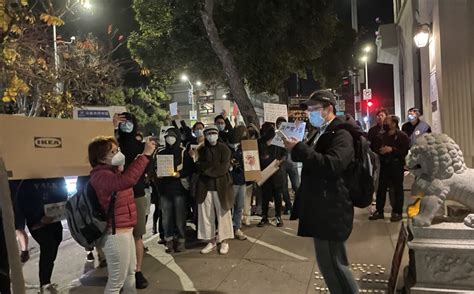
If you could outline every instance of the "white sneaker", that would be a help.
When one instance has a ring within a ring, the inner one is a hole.
[[[226,241],[226,243],[221,243],[220,252],[219,250],[220,254],[224,255],[228,254],[229,250],[229,245]]]
[[[242,222],[242,224],[246,226],[250,226],[251,224],[249,216],[244,216]]]
[[[58,288],[57,290],[58,286],[57,284],[49,284],[42,286],[39,293],[45,293],[54,294],[59,293]]]
[[[247,239],[247,236],[239,229],[235,231],[234,234],[235,239],[241,240],[242,241]]]
[[[217,246],[215,242],[209,242],[200,252],[202,253],[200,254],[205,254],[209,253],[217,248]]]

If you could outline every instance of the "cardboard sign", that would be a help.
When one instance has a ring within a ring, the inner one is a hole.
[[[258,187],[259,186],[262,186],[269,178],[279,170],[279,164],[278,160],[275,160],[261,172],[261,180],[257,182]]]
[[[283,122],[280,126],[279,130],[285,134],[288,138],[294,138],[298,140],[299,141],[303,141],[305,133],[306,122],[294,123],[287,123]],[[282,139],[277,135],[277,137],[276,135],[270,144],[275,145],[283,148],[285,147]]]
[[[178,103],[176,102],[174,102],[169,104],[170,114],[172,116],[177,116],[178,114]]]
[[[174,175],[174,156],[172,155],[158,155],[156,156],[157,164],[157,176],[160,177],[169,177]]]
[[[112,121],[115,113],[120,113],[127,112],[126,106],[85,106],[83,107],[77,107],[73,108],[73,119],[84,120],[95,120]]]
[[[242,140],[241,143],[243,153],[244,169],[245,180],[249,182],[257,181],[261,181],[260,161],[259,157],[257,140]]]
[[[92,139],[98,136],[114,136],[114,130],[113,123],[106,121],[86,121],[44,118],[4,115],[0,115],[0,151],[5,161],[10,180],[17,179],[52,178],[59,177],[88,175],[91,169],[88,159],[88,145]]]
[[[288,112],[287,105],[282,104],[264,103],[264,121],[266,122],[270,122],[275,123],[278,117],[284,117],[287,121],[288,119]]]
[[[66,214],[66,201],[62,202],[48,204],[45,204],[44,207],[45,216],[53,218],[52,222],[57,222],[66,219],[67,215]]]

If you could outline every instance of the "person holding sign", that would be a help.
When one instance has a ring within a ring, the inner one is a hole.
[[[285,147],[289,150],[294,161],[303,163],[301,183],[298,193],[297,205],[299,220],[298,235],[304,237],[310,237],[314,240],[316,259],[321,272],[331,293],[341,293],[347,294],[359,292],[357,284],[348,266],[348,262],[345,243],[352,231],[354,211],[350,193],[343,177],[354,157],[354,148],[353,139],[350,133],[342,127],[346,122],[335,115],[337,102],[335,95],[330,90],[320,90],[311,94],[308,100],[301,105],[303,109],[307,110],[310,124],[314,127],[320,129],[318,133],[309,139],[307,143],[300,142],[292,138],[284,140]]]
[[[269,224],[268,215],[269,203],[273,198],[275,205],[275,217],[277,227],[283,227],[283,222],[281,218],[282,202],[282,196],[285,180],[285,174],[280,165],[285,159],[288,153],[285,149],[271,144],[276,134],[273,124],[267,122],[262,125],[261,133],[261,137],[258,142],[259,146],[260,165],[262,170],[263,170],[275,163],[278,167],[278,170],[266,181],[262,184],[262,218],[258,226],[262,227]]]
[[[231,159],[231,151],[225,144],[219,141],[219,129],[215,126],[207,126],[204,132],[206,140],[204,144],[198,151],[198,158],[196,165],[199,178],[196,189],[196,200],[198,204],[198,239],[205,240],[210,240],[206,247],[201,250],[201,254],[206,254],[216,249],[218,241],[221,243],[220,254],[227,254],[229,250],[229,245],[227,239],[234,239],[231,211],[234,205],[234,195],[231,176],[229,171]],[[218,224],[218,234],[216,237],[216,220]]]
[[[159,152],[157,158],[168,155],[171,159],[171,169],[168,174],[159,172],[164,166],[157,164],[158,173],[157,188],[160,196],[160,200],[162,215],[162,220],[164,232],[164,237],[167,253],[172,252],[174,247],[175,252],[181,252],[185,250],[186,209],[187,205],[187,192],[182,182],[190,176],[193,170],[194,162],[190,156],[181,145],[181,139],[179,131],[175,127],[167,130],[165,137],[166,144],[165,148]]]
[[[51,281],[55,260],[57,256],[59,246],[62,241],[63,235],[63,228],[60,220],[56,218],[54,214],[49,214],[45,206],[52,203],[60,203],[67,200],[67,190],[64,178],[55,178],[51,179],[35,179],[23,180],[19,185],[15,194],[15,218],[18,220],[22,218],[26,219],[26,223],[33,239],[39,244],[40,249],[39,276],[41,291],[48,291],[52,292],[56,291],[55,286]]]

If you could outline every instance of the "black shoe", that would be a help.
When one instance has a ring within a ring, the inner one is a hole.
[[[149,248],[144,246],[144,251],[146,254],[149,250]]]
[[[156,225],[155,227],[154,225],[152,231],[153,235],[156,235],[158,233]]]
[[[26,263],[30,258],[29,251],[27,250],[25,251],[21,251],[20,260],[21,258],[21,263]]]
[[[148,283],[147,279],[143,276],[142,272],[137,272],[135,273],[136,283],[136,289],[144,289],[148,287]]]
[[[373,220],[384,219],[384,214],[379,212],[375,212],[374,214],[369,217],[369,220]]]
[[[396,213],[392,213],[390,220],[392,222],[397,222],[402,220],[403,218],[404,217],[400,214]]]
[[[171,253],[173,250],[173,241],[166,241],[165,247],[166,246],[165,252],[167,253]]]
[[[89,262],[93,262],[95,259],[94,255],[92,251],[90,251],[87,255],[87,261]]]
[[[267,217],[263,217],[260,222],[257,226],[260,227],[264,227],[264,226],[269,224],[269,221]]]
[[[183,241],[179,241],[176,243],[175,252],[184,252],[186,250],[185,246],[185,242]]]
[[[277,216],[275,219],[276,226],[279,227],[283,227],[284,225],[282,220],[280,216]]]
[[[166,244],[166,241],[164,239],[160,239],[158,242],[158,244],[162,245]]]

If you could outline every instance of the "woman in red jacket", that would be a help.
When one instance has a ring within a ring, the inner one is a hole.
[[[104,293],[120,293],[121,288],[126,293],[136,293],[135,280],[136,259],[134,238],[132,234],[133,228],[137,221],[136,209],[134,200],[133,187],[143,174],[149,162],[149,158],[153,153],[156,147],[154,142],[149,140],[146,144],[142,155],[138,156],[122,174],[125,157],[120,151],[116,139],[112,137],[97,137],[88,145],[89,162],[93,168],[90,175],[90,183],[95,190],[102,209],[107,212],[113,193],[116,193],[116,201],[114,209],[116,233],[112,234],[111,227],[101,243],[107,261],[108,273],[108,280]],[[112,226],[111,221],[108,226]]]

